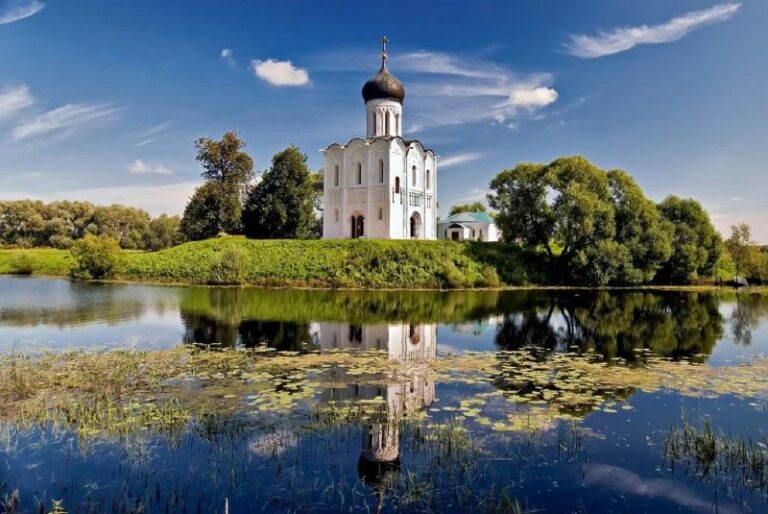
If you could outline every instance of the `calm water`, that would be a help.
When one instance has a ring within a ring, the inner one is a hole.
[[[711,423],[717,432],[762,441],[766,420],[766,391],[718,390],[716,394],[688,394],[676,383],[634,384],[611,379],[566,393],[535,385],[550,364],[582,356],[625,369],[641,366],[649,354],[720,370],[744,365],[768,354],[768,297],[733,293],[563,292],[332,292],[72,283],[66,280],[0,277],[0,354],[44,352],[48,350],[133,348],[159,351],[179,345],[205,345],[212,352],[221,347],[263,348],[321,354],[340,349],[383,350],[394,361],[419,363],[492,352],[500,371],[476,377],[470,369],[433,375],[415,363],[413,372],[391,384],[373,383],[341,369],[312,373],[310,390],[281,411],[257,408],[261,392],[242,393],[237,409],[192,420],[174,434],[146,433],[84,441],[81,434],[46,425],[22,429],[0,421],[0,513],[15,490],[19,491],[21,512],[47,512],[53,500],[61,500],[67,512],[225,512],[242,512],[509,511],[512,500],[529,512],[768,512],[765,487],[698,470],[691,462],[671,463],[665,454],[665,439],[684,419]],[[387,411],[373,421],[329,423],[317,417],[318,409],[346,401],[383,402]],[[461,449],[431,445],[446,429],[460,432]],[[532,355],[526,372],[507,357],[520,350]],[[294,393],[288,377],[275,386],[283,397]],[[418,422],[401,420],[400,413],[418,411]],[[528,429],[514,429],[522,418]]]

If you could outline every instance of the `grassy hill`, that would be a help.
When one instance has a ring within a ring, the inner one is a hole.
[[[117,278],[129,280],[207,284],[244,283],[256,285],[349,288],[437,289],[499,286],[500,282],[496,269],[499,262],[505,262],[504,270],[510,270],[509,256],[503,246],[442,241],[328,240],[254,240],[232,237],[186,243],[163,251],[148,253],[126,252],[122,270]],[[45,249],[29,250],[0,250],[0,273],[28,273],[64,276],[68,274],[72,261],[68,251]],[[505,281],[511,283],[523,282],[505,272]]]

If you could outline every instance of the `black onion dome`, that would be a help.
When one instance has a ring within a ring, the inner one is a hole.
[[[362,89],[362,95],[365,102],[376,99],[385,99],[394,100],[403,103],[405,96],[405,90],[403,84],[387,70],[386,66],[383,64],[378,73],[366,82]]]

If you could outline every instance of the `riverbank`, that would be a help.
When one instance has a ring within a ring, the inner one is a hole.
[[[501,250],[500,245],[479,250],[477,245],[444,241],[343,241],[251,240],[240,238],[221,238],[184,244],[157,252],[124,252],[120,271],[113,279],[148,282],[190,284],[229,284],[321,288],[416,289],[447,289],[485,287],[498,287],[503,284],[491,262]],[[0,249],[0,274],[27,274],[47,276],[68,276],[74,260],[68,251],[51,249]]]

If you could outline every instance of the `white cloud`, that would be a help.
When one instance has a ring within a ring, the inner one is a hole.
[[[29,17],[35,15],[45,7],[44,3],[38,0],[6,0],[0,2],[0,25],[12,23]]]
[[[79,189],[36,194],[25,192],[2,192],[3,199],[18,199],[33,198],[45,201],[68,200],[83,200],[105,205],[116,203],[144,209],[154,216],[164,213],[173,214],[181,214],[194,191],[200,184],[196,182],[183,182],[163,185],[150,184]]]
[[[469,152],[467,153],[462,153],[453,155],[449,157],[440,158],[438,162],[439,168],[442,169],[462,164],[480,159],[483,156],[479,153],[473,153]]]
[[[13,139],[17,141],[26,140],[53,133],[65,136],[79,128],[85,128],[93,123],[111,117],[119,111],[110,104],[67,104],[67,105],[45,112],[27,120],[23,121],[15,126],[12,132]]]
[[[533,88],[522,88],[513,90],[510,95],[509,103],[514,106],[534,109],[540,107],[546,106],[556,101],[558,97],[558,93],[553,88],[547,87],[537,87]]]
[[[585,58],[597,58],[622,52],[642,44],[657,44],[677,41],[692,31],[701,26],[727,20],[737,12],[742,4],[736,3],[725,3],[716,5],[707,9],[692,11],[658,25],[642,25],[634,27],[621,27],[608,31],[604,31],[595,36],[581,35],[572,35],[569,42],[564,45],[567,52],[575,56]]]
[[[225,48],[220,51],[220,56],[225,62],[231,66],[234,66],[236,63],[232,50],[228,48]]]
[[[280,86],[302,86],[309,83],[309,77],[308,72],[304,69],[298,68],[290,61],[279,61],[271,59],[264,61],[254,59],[251,63],[251,68],[255,75],[273,85]]]
[[[27,86],[20,86],[16,87],[11,87],[0,89],[0,120],[9,118],[26,108],[34,105],[34,100],[30,93]]]
[[[147,163],[140,159],[136,159],[126,167],[127,171],[132,174],[159,174],[164,175],[173,174],[172,170],[160,164]]]

